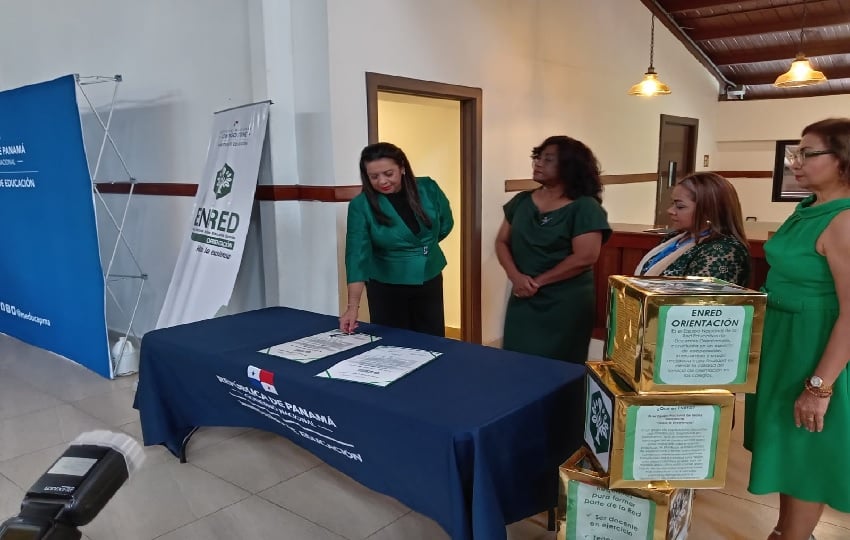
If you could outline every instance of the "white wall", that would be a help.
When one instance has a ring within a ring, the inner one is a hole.
[[[260,41],[253,49],[254,99],[270,99],[274,102],[270,119],[270,165],[260,173],[260,184],[297,184],[316,185],[355,184],[359,182],[354,163],[345,168],[342,181],[336,176],[332,152],[329,94],[328,19],[325,0],[250,0],[252,4],[262,3],[253,13],[252,37]],[[282,305],[337,315],[340,306],[339,293],[342,278],[339,261],[339,244],[344,234],[345,204],[286,201],[261,204],[263,269],[266,305]]]
[[[604,197],[604,206],[608,213],[610,223],[638,224],[653,225],[655,220],[655,202],[657,187],[656,182],[641,182],[626,184],[605,186]]]
[[[508,0],[359,0],[327,0],[333,157],[337,171],[356,171],[357,153],[367,143],[365,77],[367,71],[483,88],[483,137],[482,310],[484,343],[495,341],[501,334],[508,281],[496,260],[492,242],[502,218],[501,205],[510,197],[503,190],[504,179],[530,177],[529,150],[549,135],[564,133],[580,139],[594,149],[607,174],[650,172],[656,170],[660,113],[700,118],[699,155],[714,153],[717,83],[659,23],[656,28],[655,64],[663,80],[673,88],[672,96],[649,100],[626,95],[627,89],[641,78],[648,65],[650,12],[637,2],[531,0],[520,2]],[[633,193],[647,190],[630,186],[610,186],[605,196],[612,221],[651,221],[654,189],[646,201],[635,202]],[[349,183],[340,173],[339,183]]]
[[[778,139],[790,139],[799,138],[801,130],[808,124],[826,118],[847,116],[850,109],[850,94],[830,96],[750,101],[730,101],[720,102],[717,109],[718,125],[716,136],[718,142],[743,141],[774,141]],[[724,161],[729,156],[723,156]]]

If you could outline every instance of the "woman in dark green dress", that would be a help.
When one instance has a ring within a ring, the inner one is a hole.
[[[595,315],[595,294],[592,268],[598,258],[602,245],[611,234],[606,212],[601,205],[601,186],[599,164],[591,150],[581,142],[566,136],[552,136],[532,150],[533,179],[540,184],[540,188],[518,194],[504,206],[505,217],[496,238],[496,254],[512,285],[505,318],[503,348],[581,364],[586,361]]]
[[[752,451],[749,491],[755,494],[780,493],[779,519],[769,540],[799,540],[809,538],[827,505],[842,512],[850,512],[850,375],[847,367],[850,356],[850,182],[850,119],[827,119],[805,127],[798,148],[785,157],[800,186],[812,192],[763,246],[770,267],[765,287],[768,295],[757,392],[746,397],[744,446]]]

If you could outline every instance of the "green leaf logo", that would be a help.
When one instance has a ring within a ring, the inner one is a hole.
[[[611,421],[611,417],[609,412],[606,408],[600,390],[591,394],[590,413],[590,430],[593,440],[596,453],[601,453],[608,452],[610,447]]]
[[[213,190],[217,200],[231,193],[234,177],[234,171],[226,162],[223,167],[217,172]]]

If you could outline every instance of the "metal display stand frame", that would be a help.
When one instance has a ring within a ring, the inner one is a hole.
[[[92,192],[101,205],[117,233],[104,274],[104,284],[107,293],[120,313],[128,315],[127,326],[117,354],[113,355],[109,346],[113,377],[135,373],[135,370],[118,374],[119,361],[123,358],[129,337],[140,339],[133,328],[134,322],[148,275],[144,272],[129,243],[124,236],[124,228],[137,181],[130,172],[125,160],[113,138],[110,130],[120,83],[124,81],[122,75],[104,76],[82,76],[75,74],[77,88],[103,131],[96,162],[91,173]],[[97,188],[98,177],[107,143],[115,153],[128,179],[129,191],[124,201],[120,222],[107,204],[102,194]],[[103,116],[97,109],[86,92],[85,86],[96,84],[109,84],[113,84],[113,91],[105,121]],[[125,309],[110,285],[131,279],[138,284],[138,291],[131,310]],[[135,268],[135,272],[128,274],[117,274],[112,271],[118,249],[123,243]]]

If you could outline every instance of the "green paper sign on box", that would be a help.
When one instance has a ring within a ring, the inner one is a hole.
[[[594,468],[587,449],[582,448],[571,456],[559,469],[559,502],[557,516],[557,540],[572,540],[596,538],[608,538],[618,540],[684,540],[688,535],[691,523],[693,496],[693,489],[650,488],[609,489],[607,476]]]

